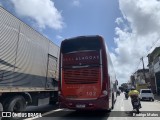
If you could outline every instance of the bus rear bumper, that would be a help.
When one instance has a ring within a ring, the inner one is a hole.
[[[59,99],[59,107],[61,108],[65,108],[77,110],[109,110],[109,102],[107,98],[108,98],[107,96],[99,98],[92,100],[74,100],[66,99],[62,96],[60,96]]]

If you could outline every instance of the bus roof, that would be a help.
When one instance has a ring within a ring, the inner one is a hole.
[[[97,35],[93,35],[91,36],[80,36],[67,39],[66,38],[63,42],[62,40],[61,47],[61,52],[64,53],[69,53],[75,51],[90,50],[100,50],[102,45],[101,41],[102,42],[103,42],[102,37]]]
[[[99,35],[87,35],[85,36],[80,36],[68,38],[63,40],[62,42],[65,42],[67,40],[72,40],[84,38],[97,38],[95,37],[99,38],[97,37],[103,38]]]

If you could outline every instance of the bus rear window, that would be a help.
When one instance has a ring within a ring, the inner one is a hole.
[[[76,37],[78,38],[74,38],[63,41],[63,43],[61,47],[61,51],[62,53],[66,53],[78,51],[89,50],[100,50],[100,44],[99,37]]]

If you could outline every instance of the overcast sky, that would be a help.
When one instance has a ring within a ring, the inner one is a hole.
[[[103,36],[108,46],[113,63],[117,76],[118,81],[121,83],[126,82],[130,79],[130,75],[134,73],[138,68],[142,68],[142,63],[140,63],[140,59],[143,55],[145,63],[145,68],[148,63],[146,55],[153,50],[157,46],[159,46],[160,40],[160,2],[157,0],[7,0],[0,0],[0,5],[2,6],[13,14],[20,19],[38,31],[58,45],[59,45],[63,39],[80,35],[91,35],[98,34]]]

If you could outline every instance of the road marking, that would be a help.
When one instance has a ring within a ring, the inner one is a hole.
[[[56,112],[64,110],[62,109],[57,109],[55,110],[54,110],[47,112],[41,115],[43,116]]]
[[[122,98],[121,103],[121,111],[124,111],[124,100]]]
[[[123,100],[124,96],[121,100],[121,111],[125,111],[124,102],[124,98]],[[127,118],[125,117],[120,117],[120,119],[125,120],[123,119],[127,120]]]
[[[160,102],[159,100],[155,100],[155,102]]]
[[[42,117],[46,116],[46,115],[54,113],[60,111],[64,110],[62,109],[58,109],[54,110],[47,112],[43,114],[42,113]],[[36,116],[36,117],[24,119],[25,120],[33,120],[39,118],[39,116]]]
[[[25,120],[31,120],[39,118],[39,116],[36,116],[36,117],[24,119]]]

